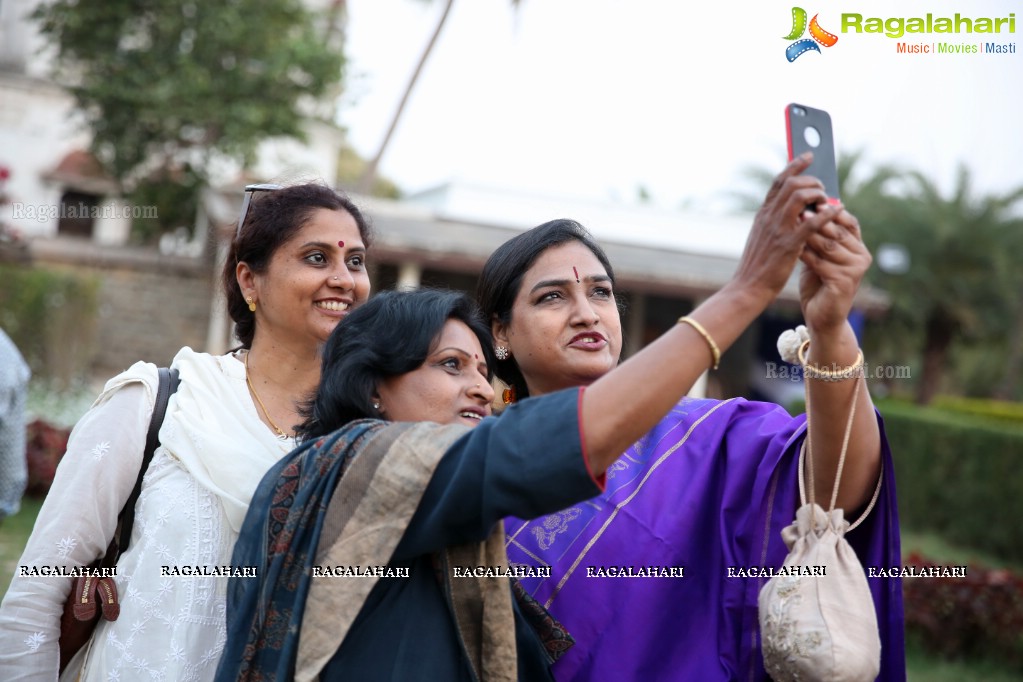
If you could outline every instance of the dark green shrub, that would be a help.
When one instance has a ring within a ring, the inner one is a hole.
[[[984,418],[902,403],[885,401],[879,404],[895,461],[900,519],[903,527],[934,532],[953,543],[982,550],[1018,562],[1023,558],[1023,479],[1023,429],[997,425]]]
[[[58,270],[7,265],[0,265],[0,325],[19,348],[33,372],[33,376],[57,381],[65,386],[87,366],[94,342],[100,282],[97,278],[79,275]]]

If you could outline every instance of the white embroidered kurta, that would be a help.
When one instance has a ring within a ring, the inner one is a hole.
[[[162,575],[164,566],[227,566],[252,492],[268,467],[294,446],[293,441],[279,441],[260,420],[247,388],[243,364],[233,356],[214,357],[184,348],[173,361],[181,374],[181,385],[169,403],[158,448],[144,480],[129,548],[118,561],[116,581],[121,599],[120,617],[114,622],[101,621],[92,640],[70,664],[61,679],[89,681],[163,680],[177,682],[212,680],[225,639],[225,577],[175,577]],[[0,610],[0,668],[4,682],[57,680],[59,620],[71,583],[70,578],[19,576],[20,567],[87,565],[104,551],[115,530],[116,519],[137,478],[157,385],[156,366],[139,363],[111,380],[91,410],[78,423]]]
[[[0,328],[0,520],[18,511],[27,480],[25,409],[27,387],[31,372],[28,366],[12,340]]]

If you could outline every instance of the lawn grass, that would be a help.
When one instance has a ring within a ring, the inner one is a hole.
[[[1023,677],[1023,673],[1012,670],[996,662],[983,660],[950,661],[935,657],[927,652],[911,644],[906,644],[907,682],[1019,682]]]
[[[18,561],[33,527],[37,515],[42,503],[42,499],[24,497],[21,502],[21,507],[18,513],[4,519],[0,526],[0,597],[5,594],[12,578],[17,569]]]

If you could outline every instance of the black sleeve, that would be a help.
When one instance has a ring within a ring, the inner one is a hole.
[[[580,435],[578,411],[582,390],[573,388],[514,404],[499,417],[488,417],[449,448],[438,465],[419,505],[394,555],[394,559],[407,559],[454,545],[485,540],[496,522],[509,515],[527,519],[554,512],[600,494],[601,490],[587,469]]]

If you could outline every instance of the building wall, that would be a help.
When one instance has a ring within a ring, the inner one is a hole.
[[[55,215],[64,188],[60,185],[43,179],[70,152],[88,147],[90,136],[73,121],[73,104],[70,96],[53,84],[0,70],[0,165],[9,169],[11,174],[4,190],[10,203],[0,207],[0,221],[13,226],[26,236],[56,236],[58,222]]]
[[[127,367],[137,360],[146,360],[162,365],[167,365],[182,346],[188,346],[196,350],[204,350],[209,314],[209,302],[212,291],[210,278],[203,272],[188,273],[144,268],[123,267],[102,272],[103,283],[100,292],[101,299],[98,330],[98,350],[94,363],[95,368],[116,371]]]
[[[33,267],[48,267],[100,279],[99,297],[91,360],[78,371],[91,376],[111,376],[141,359],[166,366],[182,346],[204,351],[209,323],[211,298],[215,291],[213,274],[209,266],[194,260],[165,257],[151,251],[88,247],[80,240],[49,240],[33,245]]]

